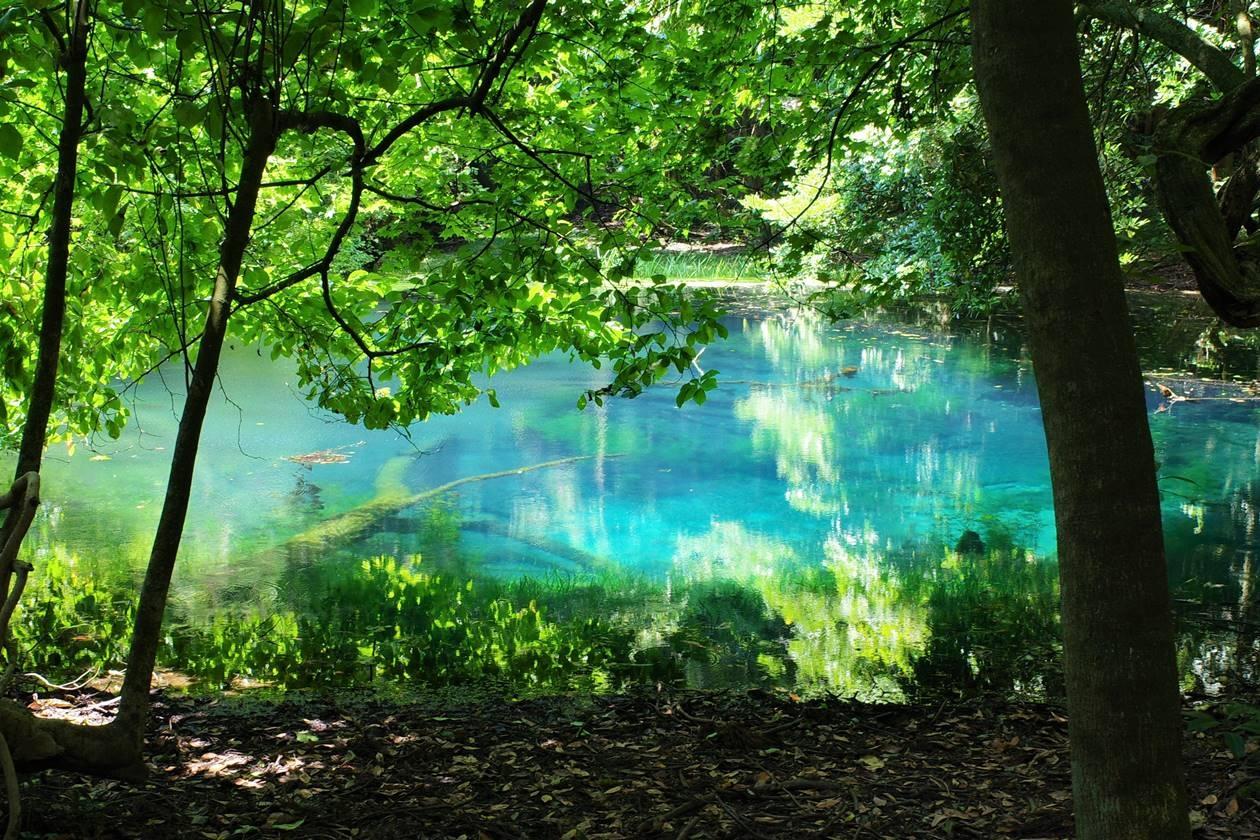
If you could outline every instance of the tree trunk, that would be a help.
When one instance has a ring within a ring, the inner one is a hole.
[[[79,144],[83,133],[89,22],[87,0],[78,0],[74,7],[74,23],[60,61],[66,72],[65,96],[53,198],[37,361],[15,474],[20,484],[23,475],[40,471],[55,397],[66,303],[66,293]],[[143,775],[143,764],[131,738],[124,737],[117,726],[79,726],[65,721],[38,718],[13,701],[0,698],[0,731],[11,750],[14,761],[22,767],[58,766],[97,774],[133,778]],[[0,546],[7,547],[24,514],[29,514],[29,505],[14,504],[0,534]],[[15,557],[7,556],[0,570],[0,593],[9,594]]]
[[[30,403],[23,429],[15,477],[31,471],[39,471],[54,399],[64,317],[73,203],[77,173],[78,150],[83,131],[85,94],[88,21],[86,0],[80,0],[76,5],[75,23],[62,58],[66,73],[65,103],[58,145],[58,160],[53,192],[53,208],[50,228],[38,356]]]
[[[1077,836],[1089,840],[1177,840],[1190,837],[1180,757],[1180,718],[1171,615],[1154,460],[1140,370],[1126,308],[1113,233],[1084,96],[1069,0],[1018,3],[1013,0],[972,0],[975,78],[991,137],[1038,384],[1053,482],[1058,544]]]
[[[232,299],[250,236],[262,180],[277,139],[276,115],[270,105],[260,98],[252,115],[250,136],[221,247],[219,265],[192,376],[181,415],[163,504],[141,593],[121,696],[119,714],[113,724],[133,734],[139,747],[149,703],[149,691],[172,574],[177,557],[188,507],[201,431],[213,387],[226,334]]]
[[[58,159],[53,191],[53,207],[49,235],[41,324],[35,373],[14,475],[15,480],[27,473],[39,471],[47,436],[47,428],[54,401],[66,304],[66,285],[79,144],[82,136],[85,95],[88,22],[86,0],[79,0],[75,8],[75,24],[62,59],[66,72],[65,97],[61,131],[58,140]],[[17,522],[17,512],[14,508],[0,531],[0,545],[4,545]],[[7,592],[7,574],[0,583],[0,592]]]

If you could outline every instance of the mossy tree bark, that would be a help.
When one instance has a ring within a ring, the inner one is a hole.
[[[1041,401],[1053,483],[1059,557],[1077,837],[1089,840],[1176,840],[1190,836],[1180,757],[1180,723],[1171,616],[1153,451],[1139,366],[1124,297],[1120,268],[1082,84],[1070,1],[972,0],[974,74],[990,132]]]

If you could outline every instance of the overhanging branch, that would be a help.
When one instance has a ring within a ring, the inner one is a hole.
[[[1086,16],[1137,32],[1158,42],[1187,61],[1203,73],[1219,91],[1230,91],[1247,81],[1247,76],[1241,68],[1237,67],[1226,53],[1203,39],[1188,26],[1171,17],[1123,2],[1079,3],[1079,8]]]

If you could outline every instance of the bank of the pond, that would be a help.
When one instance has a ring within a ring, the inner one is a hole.
[[[909,701],[938,688],[1040,699],[1058,697],[1058,600],[1051,495],[1033,376],[1017,321],[947,322],[945,308],[833,322],[815,309],[742,291],[727,301],[729,340],[711,345],[696,364],[720,372],[722,385],[703,406],[676,407],[676,380],[639,396],[578,412],[574,397],[606,375],[551,355],[495,381],[504,408],[477,403],[456,418],[436,417],[412,430],[412,438],[330,422],[292,391],[293,367],[253,346],[224,350],[224,395],[209,415],[159,662],[212,692],[241,683],[291,689],[377,685],[442,686],[486,678],[511,680],[513,692],[626,691],[632,686],[790,689],[798,694]],[[1256,350],[1201,342],[1199,321],[1158,311],[1143,321],[1152,428],[1161,469],[1171,585],[1179,602],[1206,618],[1179,633],[1178,658],[1187,692],[1258,680],[1260,611],[1251,580],[1260,484],[1260,403],[1250,387],[1229,377],[1256,377]],[[175,429],[170,394],[155,381],[136,388],[137,426],[122,439],[48,460],[43,513],[26,542],[35,569],[15,626],[25,669],[58,681],[123,668],[137,585],[147,558]],[[969,532],[985,551],[955,550]]]
[[[825,700],[800,702],[785,693],[644,692],[602,697],[551,697],[512,702],[472,694],[403,701],[370,694],[276,700],[159,698],[151,722],[151,778],[139,785],[46,773],[24,782],[24,836],[49,838],[282,837],[337,838],[610,838],[639,837],[1070,838],[1072,826],[1066,720],[1058,707],[990,699],[894,707]],[[1260,838],[1260,792],[1246,741],[1235,758],[1241,706],[1195,708],[1188,703],[1185,747],[1197,838]],[[54,708],[86,702],[68,695],[55,698]]]

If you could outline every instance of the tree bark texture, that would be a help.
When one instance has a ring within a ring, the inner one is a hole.
[[[164,500],[140,596],[116,725],[133,733],[139,747],[149,703],[149,691],[172,574],[176,562],[188,508],[200,436],[214,384],[228,325],[232,299],[251,232],[265,169],[278,139],[277,116],[270,104],[261,98],[255,105],[249,141],[244,154],[243,165],[221,245],[218,269],[202,335],[197,347],[197,357],[180,418]]]
[[[1038,384],[1050,460],[1056,517],[1077,836],[1083,840],[1179,840],[1190,837],[1180,754],[1180,720],[1171,613],[1154,460],[1140,370],[1126,306],[1114,238],[1082,84],[1070,0],[972,0],[973,46],[977,87],[990,133]]]
[[[1248,225],[1259,179],[1255,173],[1255,153],[1249,147],[1260,134],[1260,80],[1250,79],[1215,101],[1190,100],[1165,116],[1156,131],[1156,188],[1165,216],[1184,249],[1186,259],[1194,271],[1202,296],[1223,320],[1234,326],[1248,328],[1260,326],[1260,254],[1234,244],[1236,235]],[[1238,154],[1238,170],[1218,196],[1214,191],[1210,174],[1212,165],[1231,154]]]

